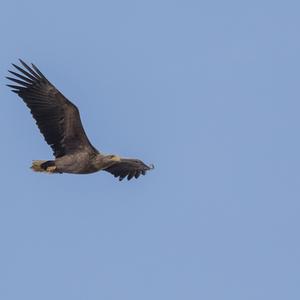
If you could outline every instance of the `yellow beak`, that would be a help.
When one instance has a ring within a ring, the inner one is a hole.
[[[110,159],[117,162],[121,161],[121,158],[119,156],[115,155]]]

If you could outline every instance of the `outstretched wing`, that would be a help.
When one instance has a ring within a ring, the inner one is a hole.
[[[46,78],[38,69],[35,65],[29,66],[21,60],[20,61],[24,69],[14,64],[13,65],[20,73],[8,71],[17,78],[5,77],[19,85],[8,85],[14,92],[20,96],[29,108],[38,126],[46,141],[53,150],[55,157],[59,157],[82,150],[97,152],[88,139],[83,128],[80,117],[78,108],[61,94]]]
[[[118,177],[121,182],[126,176],[128,180],[132,179],[133,177],[138,178],[141,174],[145,175],[147,171],[153,169],[154,167],[153,165],[149,165],[149,166],[145,164],[140,160],[136,159],[121,159],[121,161],[117,162],[113,165],[108,168],[104,169],[106,171],[112,174],[116,177]]]

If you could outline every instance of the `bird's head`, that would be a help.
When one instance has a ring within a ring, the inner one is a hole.
[[[121,161],[121,159],[118,155],[108,154],[110,155],[106,155],[105,158],[107,161],[113,162],[117,162]]]
[[[121,158],[119,156],[110,154],[109,155],[99,154],[98,155],[96,158],[96,160],[97,168],[101,169],[105,169],[113,165],[117,162],[121,161]]]

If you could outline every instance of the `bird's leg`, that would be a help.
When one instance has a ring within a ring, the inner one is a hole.
[[[56,166],[50,166],[46,168],[46,172],[53,173],[56,171]]]

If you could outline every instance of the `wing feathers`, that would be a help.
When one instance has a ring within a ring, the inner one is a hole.
[[[104,170],[112,174],[116,177],[118,177],[121,182],[126,176],[128,180],[131,180],[133,177],[138,178],[141,174],[145,176],[146,172],[154,168],[154,166],[152,165],[147,165],[140,160],[136,159],[121,159],[121,161],[116,163],[110,167]]]
[[[31,83],[32,85],[33,81],[32,80],[16,72],[8,70],[10,71],[7,72],[9,72],[17,77],[18,77],[23,80],[29,82],[27,83]]]
[[[24,67],[34,76],[34,78],[39,80],[40,78],[37,73],[35,73],[33,69],[28,66],[25,62],[20,59],[19,60]]]
[[[10,77],[5,77],[8,79],[14,82],[22,85],[26,87],[29,87],[31,84],[24,81],[21,81],[21,80]]]
[[[14,89],[18,89],[21,90],[26,88],[14,85],[7,84],[6,86],[7,86]]]
[[[22,74],[12,71],[8,71],[18,78],[8,77],[5,78],[19,85],[12,85],[8,84],[12,91],[18,94],[29,108],[41,132],[44,136],[47,142],[53,150],[55,156],[58,157],[81,150],[84,148],[88,151],[98,152],[90,143],[84,131],[80,118],[79,112],[76,106],[62,95],[46,78],[34,64],[30,68],[24,61],[20,60],[24,69],[14,64],[12,65]]]
[[[39,76],[44,79],[47,80],[46,78],[34,64],[32,64],[32,67]]]
[[[33,80],[34,81],[37,79],[34,77],[29,73],[23,69],[18,66],[14,64],[12,64],[15,68],[21,72],[29,78]]]

